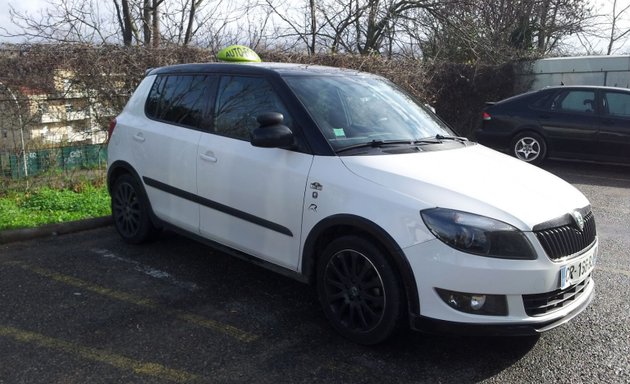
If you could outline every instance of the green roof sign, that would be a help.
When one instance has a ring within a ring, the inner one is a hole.
[[[220,50],[217,55],[218,60],[228,62],[261,62],[260,58],[255,51],[247,47],[239,45],[232,45],[227,47]]]

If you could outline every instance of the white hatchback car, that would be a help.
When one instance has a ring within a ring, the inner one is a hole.
[[[108,180],[115,226],[124,240],[135,244],[150,238],[160,228],[167,227],[315,286],[325,314],[335,329],[356,343],[373,344],[386,339],[400,324],[427,331],[464,331],[470,334],[530,335],[561,325],[588,307],[595,289],[591,276],[598,248],[594,218],[588,200],[572,186],[549,173],[455,135],[435,115],[385,79],[367,73],[317,66],[263,63],[230,64],[216,63],[170,66],[149,71],[122,112],[110,126]]]

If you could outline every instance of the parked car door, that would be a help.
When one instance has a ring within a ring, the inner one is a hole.
[[[568,155],[574,154],[580,156],[595,153],[595,143],[597,138],[598,122],[595,91],[587,89],[568,89],[559,91],[556,95],[551,98],[547,111],[541,112],[539,116],[541,127],[547,138],[549,150],[553,153]]]
[[[598,138],[598,151],[601,157],[609,161],[630,163],[630,92],[602,90],[602,98],[603,114],[600,120],[600,126]]]
[[[143,160],[135,162],[142,165],[140,172],[155,213],[159,217],[191,232],[199,233],[199,207],[197,203],[181,196],[196,193],[196,151],[202,129],[206,123],[206,115],[211,92],[211,78],[206,75],[162,75],[156,79],[150,92],[144,112],[152,120],[134,123],[132,128],[137,131],[132,138],[137,148],[133,154]],[[176,195],[173,190],[179,191]]]
[[[255,118],[263,112],[281,112],[284,116],[284,125],[293,128],[293,118],[268,80],[261,77],[223,76],[220,81],[214,112],[214,132],[202,135],[198,149],[197,168],[198,192],[204,198],[200,210],[200,229],[202,235],[212,240],[297,271],[305,188],[308,175],[313,159],[312,155],[286,149],[253,147],[250,143],[250,131],[259,126]]]

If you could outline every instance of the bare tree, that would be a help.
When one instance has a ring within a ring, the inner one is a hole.
[[[120,29],[122,32],[123,44],[126,46],[131,46],[133,41],[133,37],[135,28],[131,15],[131,11],[128,0],[120,0],[121,4],[118,2],[119,0],[113,0],[115,6],[117,19]]]
[[[47,0],[48,6],[36,13],[18,11],[13,6],[9,6],[9,16],[18,32],[10,32],[4,27],[0,27],[3,37],[21,37],[27,41],[56,42],[106,43],[113,42],[118,31],[112,27],[111,10],[107,5],[95,0]]]
[[[630,34],[630,27],[623,28],[622,30],[619,24],[621,20],[625,19],[629,16],[630,12],[630,4],[623,6],[618,7],[617,0],[613,0],[613,5],[612,14],[608,17],[610,17],[610,32],[606,54],[611,55],[614,51],[614,45],[618,42],[628,38]]]
[[[287,1],[283,1],[265,0],[266,8],[288,26],[287,30],[278,37],[288,39],[295,38],[303,43],[308,53],[312,55],[316,53],[317,49],[316,45],[319,31],[319,27],[317,21],[318,11],[317,2],[314,0],[308,0],[294,8],[295,2]]]

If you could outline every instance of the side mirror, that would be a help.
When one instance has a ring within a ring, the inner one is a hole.
[[[291,147],[294,143],[294,136],[291,130],[287,126],[283,125],[283,114],[276,112],[268,112],[262,114],[257,117],[257,122],[259,123],[259,127],[253,130],[251,133],[250,141],[253,146],[271,148],[282,148]]]

